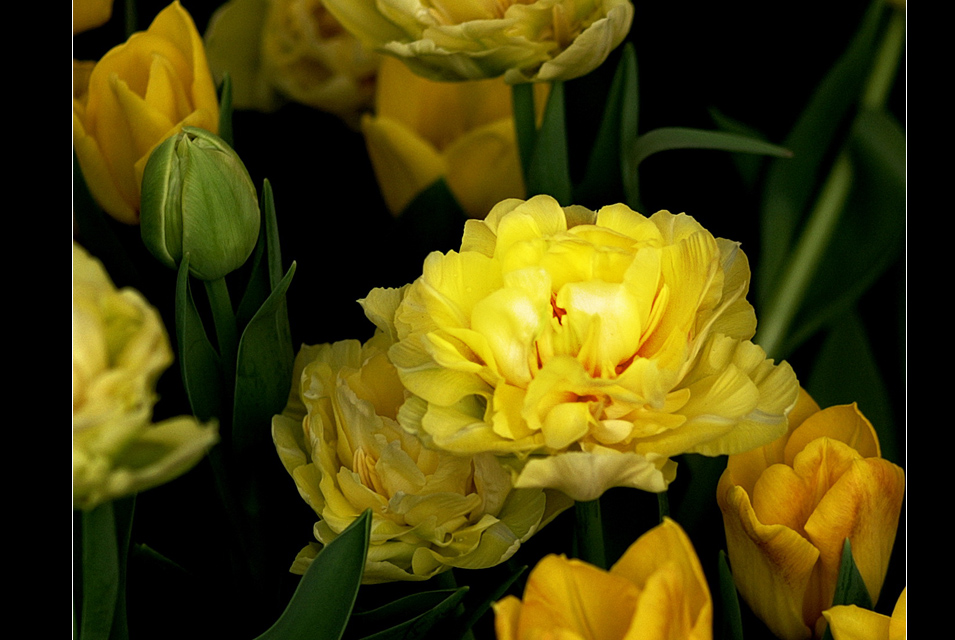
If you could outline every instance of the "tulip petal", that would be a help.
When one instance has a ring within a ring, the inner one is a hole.
[[[829,629],[834,640],[876,640],[889,638],[890,617],[853,605],[840,605],[823,612],[824,617],[829,624]]]
[[[645,457],[631,452],[623,453],[610,449],[597,448],[592,452],[572,451],[528,460],[514,482],[516,488],[551,488],[559,490],[577,501],[587,501],[596,499],[607,489],[618,486],[626,486],[653,492],[663,492],[675,476],[676,464],[671,461],[657,457]]]

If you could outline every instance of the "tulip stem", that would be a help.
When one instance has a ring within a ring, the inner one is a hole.
[[[533,83],[522,83],[512,85],[512,96],[516,137],[524,182],[527,185],[531,163],[535,148],[537,135],[533,86]]]
[[[577,556],[582,560],[603,569],[606,569],[606,557],[600,508],[599,498],[591,501],[577,502],[575,506],[575,529],[577,544]]]
[[[658,505],[659,521],[662,523],[665,517],[669,517],[670,513],[668,498],[668,493],[665,491],[657,493]]]
[[[235,371],[237,355],[238,335],[236,320],[227,285],[224,277],[210,281],[204,281],[212,312],[220,354],[224,369],[224,381],[226,390],[234,389],[235,381]],[[231,407],[231,399],[227,406]]]

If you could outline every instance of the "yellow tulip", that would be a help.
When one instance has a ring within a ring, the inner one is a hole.
[[[218,129],[218,101],[200,37],[190,16],[177,0],[159,13],[147,31],[133,34],[126,43],[113,48],[97,63],[90,75],[87,90],[73,96],[73,137],[75,151],[88,187],[100,206],[116,219],[129,224],[137,224],[139,220],[140,191],[144,167],[152,150],[165,139],[185,126],[196,126],[216,133]]]
[[[470,217],[483,218],[494,205],[506,198],[525,196],[525,191],[516,143],[510,87],[498,79],[458,83],[437,83],[416,75],[395,59],[385,58],[379,72],[375,116],[364,116],[361,124],[372,163],[387,206],[394,216],[399,215],[415,197],[440,178],[444,178],[456,199]],[[537,92],[537,104],[543,105],[546,95],[546,86],[541,84],[542,91]]]
[[[749,281],[748,261],[735,243],[715,238],[691,217],[661,211],[647,218],[619,204],[593,212],[578,206],[563,208],[547,195],[525,201],[509,200],[496,205],[485,221],[467,221],[460,252],[432,253],[425,262],[423,275],[410,286],[393,314],[386,303],[392,299],[375,289],[363,303],[367,311],[389,320],[389,329],[398,341],[388,352],[411,396],[401,409],[398,422],[433,446],[462,456],[486,452],[514,456],[515,487],[560,489],[576,500],[594,500],[610,487],[627,486],[662,492],[676,472],[671,456],[691,452],[713,455],[741,452],[772,441],[786,431],[786,416],[797,398],[798,384],[789,364],[774,365],[750,339],[755,331],[755,314],[745,298]]]
[[[113,0],[73,0],[72,6],[73,14],[73,33],[76,34],[102,25],[109,21],[112,13]]]
[[[386,354],[389,339],[380,333],[364,345],[353,340],[302,348],[296,360],[293,389],[286,410],[273,420],[273,438],[282,461],[305,500],[320,518],[313,531],[320,544],[328,544],[369,507],[373,512],[369,552],[363,579],[367,584],[401,580],[423,580],[453,567],[478,568],[493,566],[508,559],[524,541],[571,503],[561,496],[534,490],[512,490],[509,474],[492,455],[456,456],[430,450],[399,427],[394,418],[406,394]],[[291,569],[302,574],[321,547],[312,543],[302,550]]]
[[[512,595],[494,604],[497,640],[675,640],[709,640],[712,636],[712,601],[700,563],[688,537],[674,521],[666,518],[663,523],[640,537],[608,572],[580,561],[554,555],[543,558],[529,576],[522,601]]]
[[[905,606],[906,596],[904,588],[890,617],[852,605],[840,605],[823,612],[834,640],[905,640],[905,631],[906,617]]]
[[[854,404],[820,409],[804,391],[790,418],[790,430],[783,438],[763,448],[730,457],[716,491],[725,526],[730,563],[739,591],[753,610],[777,636],[786,640],[804,639],[820,635],[825,625],[821,613],[831,605],[845,538],[850,540],[854,559],[873,602],[878,600],[896,534],[904,490],[904,471],[881,457],[876,432]]]
[[[151,422],[152,408],[156,401],[155,384],[160,375],[173,361],[172,351],[159,315],[137,291],[130,289],[116,290],[101,264],[73,243],[73,508],[90,509],[103,502],[144,490],[168,481],[185,472],[200,460],[217,439],[215,425],[199,425],[193,417],[183,416],[155,424]]]
[[[398,3],[381,0],[325,0],[326,5],[344,27],[353,33],[368,47],[398,57],[418,74],[440,81],[470,80],[503,76],[508,83],[566,80],[584,75],[599,66],[628,33],[633,16],[631,0],[410,0]]]
[[[233,84],[233,103],[236,108],[273,111],[287,99],[338,115],[352,126],[357,128],[359,114],[371,106],[380,56],[363,47],[357,39],[345,30],[325,8],[323,0],[231,0],[216,11],[205,34],[207,52],[214,75],[220,80],[226,71],[231,75]]]

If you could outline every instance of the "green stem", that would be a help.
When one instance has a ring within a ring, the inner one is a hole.
[[[230,392],[235,388],[235,372],[238,342],[238,333],[235,315],[225,278],[220,278],[216,280],[204,282],[212,311],[220,354],[223,366],[225,389]],[[231,407],[231,397],[229,403],[223,406]]]
[[[512,84],[512,98],[516,136],[525,186],[528,180],[530,167],[536,142],[536,123],[533,84],[529,83]]]
[[[867,108],[881,108],[886,102],[887,97],[895,79],[904,45],[905,33],[905,11],[894,10],[885,31],[870,74],[862,101],[862,105]]]
[[[801,304],[810,282],[829,244],[830,239],[843,209],[852,184],[852,167],[846,152],[842,152],[836,160],[785,271],[784,276],[768,309],[762,318],[760,329],[755,342],[761,346],[771,358],[777,358],[791,323]]]
[[[657,494],[658,502],[659,521],[662,523],[665,517],[670,516],[670,511],[667,492],[664,491]]]
[[[79,639],[84,640],[109,639],[117,609],[120,580],[119,553],[116,531],[116,524],[112,502],[107,502],[81,514],[82,576],[82,596]]]
[[[577,502],[575,506],[575,530],[577,541],[578,558],[600,568],[606,569],[606,557],[601,516],[599,498],[591,501]]]

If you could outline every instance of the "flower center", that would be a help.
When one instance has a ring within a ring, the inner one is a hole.
[[[429,13],[442,25],[455,25],[477,20],[502,19],[508,8],[515,4],[532,4],[538,0],[426,0],[425,5],[429,7]]]

